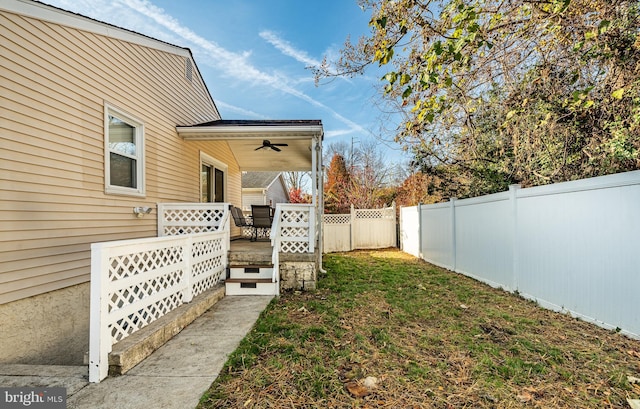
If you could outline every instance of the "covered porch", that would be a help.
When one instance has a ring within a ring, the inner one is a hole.
[[[209,140],[226,141],[242,170],[263,171],[309,171],[312,183],[312,204],[277,204],[269,238],[252,242],[233,238],[230,207],[240,203],[157,203],[158,237],[92,244],[91,255],[91,310],[89,368],[90,382],[101,382],[113,368],[112,349],[132,342],[129,337],[137,338],[139,329],[145,332],[164,316],[184,305],[189,305],[212,292],[239,295],[278,295],[282,289],[313,289],[321,265],[322,159],[322,126],[320,121],[216,121],[212,123],[177,128],[179,136],[187,140]],[[135,361],[120,366],[125,372]],[[157,333],[166,335],[168,331],[160,328]]]
[[[297,289],[314,288],[316,272],[321,264],[321,245],[322,241],[321,220],[323,210],[322,193],[323,180],[322,157],[323,128],[320,120],[218,120],[197,125],[176,127],[178,135],[186,141],[224,141],[229,147],[241,171],[251,171],[308,172],[311,180],[311,208],[304,209],[289,205],[279,207],[273,206],[273,222],[270,230],[266,229],[265,241],[252,243],[241,239],[247,235],[240,234],[240,239],[232,234],[230,245],[228,274],[226,280],[227,292],[233,295],[270,293],[269,286],[275,285],[276,295],[282,289]],[[231,206],[241,207],[241,203],[230,203]],[[246,231],[246,228],[237,226],[235,230]],[[233,232],[234,221],[230,219]],[[312,263],[312,268],[306,267]]]

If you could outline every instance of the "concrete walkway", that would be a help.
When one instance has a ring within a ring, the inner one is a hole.
[[[174,409],[195,408],[203,394],[217,377],[228,357],[252,328],[260,314],[271,300],[273,296],[227,296],[198,318],[172,339],[123,376],[105,378],[99,385],[87,383],[87,367],[76,367],[13,365],[0,365],[0,386],[5,387],[30,386],[61,386],[67,389],[67,408],[72,409],[122,408],[133,409],[153,408]]]

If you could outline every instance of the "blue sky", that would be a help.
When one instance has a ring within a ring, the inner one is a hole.
[[[348,35],[355,42],[361,35],[369,33],[370,12],[361,10],[355,0],[105,0],[42,0],[49,4],[157,38],[179,46],[190,48],[207,85],[224,119],[322,119],[325,131],[325,146],[340,141],[355,143],[379,136],[380,116],[375,104],[382,71],[372,70],[364,76],[350,79],[341,78],[315,85],[312,72],[306,67],[319,63],[324,56],[337,57]],[[399,148],[393,144],[382,144],[381,149],[388,150],[390,159],[400,161]]]

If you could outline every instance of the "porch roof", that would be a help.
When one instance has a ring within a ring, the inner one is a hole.
[[[323,128],[320,120],[217,120],[201,124],[176,127],[179,136],[188,141],[199,141],[214,140],[227,142],[242,171],[308,171],[312,169],[312,148],[314,139],[321,149],[321,142],[323,138]],[[274,144],[285,143],[289,146],[280,146],[280,153],[268,148],[255,150],[262,146],[263,140],[267,140]]]

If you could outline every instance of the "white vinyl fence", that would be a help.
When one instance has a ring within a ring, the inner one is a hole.
[[[397,246],[396,221],[395,203],[390,207],[379,209],[355,209],[352,204],[350,214],[323,214],[323,253],[349,251],[356,249],[369,249],[393,247]]]
[[[420,242],[419,237],[420,231],[418,206],[414,206],[412,207],[400,207],[400,217],[399,221],[400,229],[400,246],[401,250],[414,256],[420,258]]]
[[[640,183],[640,170],[626,173],[524,189],[513,185],[508,192],[432,205],[422,205],[401,210],[401,237],[404,250],[434,264],[469,276],[494,286],[515,291],[547,308],[564,312],[609,329],[619,328],[622,332],[636,338],[640,337]],[[416,232],[412,225],[417,218],[420,229]]]

